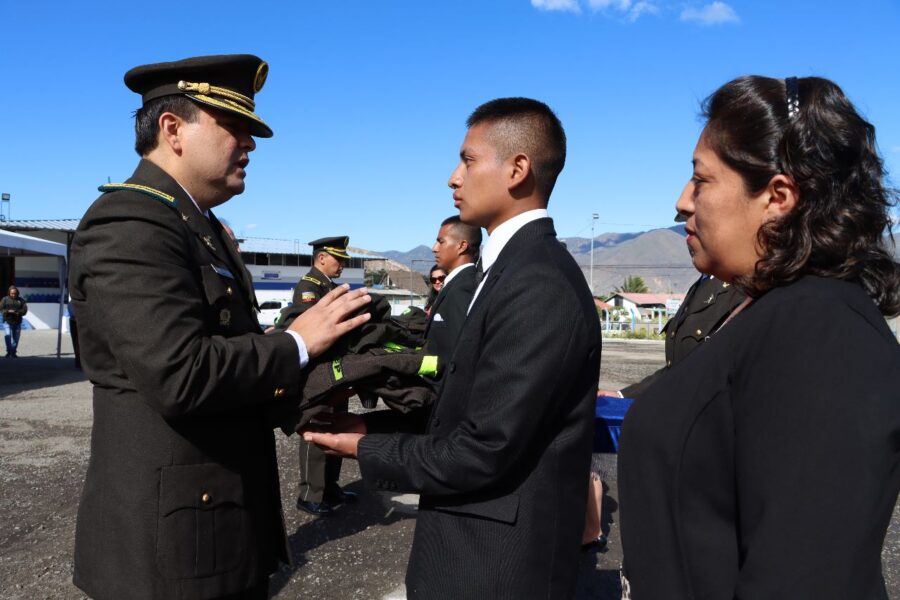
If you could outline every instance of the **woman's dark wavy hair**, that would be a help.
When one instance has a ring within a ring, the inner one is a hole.
[[[784,80],[748,75],[725,84],[703,102],[703,114],[706,118],[705,141],[718,156],[741,175],[747,192],[760,193],[775,175],[782,173],[790,177],[800,189],[796,207],[783,218],[766,223],[757,234],[765,256],[757,262],[754,274],[734,281],[752,296],[759,296],[767,290],[791,282],[806,274],[860,282],[884,315],[900,314],[900,265],[893,259],[886,240],[893,244],[889,211],[897,202],[897,191],[885,185],[885,169],[877,151],[874,126],[863,119],[836,83],[817,77],[798,78],[799,114],[789,119]]]

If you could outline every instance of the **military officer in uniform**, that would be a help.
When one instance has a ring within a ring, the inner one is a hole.
[[[71,245],[71,298],[78,315],[82,365],[94,386],[91,454],[78,511],[73,582],[94,599],[152,599],[267,598],[268,577],[287,556],[270,409],[282,409],[301,393],[302,368],[343,334],[367,321],[369,316],[349,317],[369,300],[364,291],[335,290],[280,334],[262,336],[254,310],[256,303],[251,278],[211,209],[242,192],[255,137],[271,137],[272,131],[255,112],[254,96],[265,84],[269,65],[253,55],[199,57],[136,67],[125,75],[126,86],[142,96],[143,106],[135,113],[136,149],[142,160],[128,182],[101,186],[102,194],[82,218]]]
[[[344,262],[350,258],[346,248],[349,243],[349,237],[345,236],[319,238],[309,243],[313,248],[313,265],[309,272],[301,278],[294,290],[293,297],[293,305],[300,305],[300,312],[305,311],[305,307],[312,306],[336,285],[333,280],[339,278],[343,270]]]
[[[319,448],[300,437],[299,448],[299,493],[296,504],[298,509],[317,516],[331,515],[335,506],[356,500],[356,494],[342,489],[338,483],[342,462],[340,458],[324,454]],[[308,244],[313,247],[313,265],[309,272],[301,278],[294,290],[292,307],[285,310],[283,314],[289,315],[281,326],[285,326],[293,316],[301,314],[314,305],[335,286],[334,279],[340,277],[345,261],[350,258],[347,249],[349,242],[348,236],[318,238]],[[335,406],[338,412],[347,411],[347,402]]]
[[[734,309],[744,301],[745,294],[730,284],[703,274],[689,289],[684,300],[673,318],[664,325],[666,365],[642,380],[619,391],[600,390],[597,395],[627,397],[637,397],[668,369],[676,364],[712,335],[725,321]],[[685,222],[685,217],[679,213],[675,218],[675,222]]]

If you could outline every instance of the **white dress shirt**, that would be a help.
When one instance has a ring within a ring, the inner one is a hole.
[[[458,266],[451,271],[445,278],[441,292],[447,286],[454,277],[463,270],[470,267],[474,267],[474,263],[470,262]]]
[[[481,265],[484,277],[477,287],[469,306],[467,314],[471,309],[479,295],[482,288],[488,277],[488,272],[509,240],[525,225],[538,219],[550,217],[547,209],[534,209],[519,214],[515,216],[496,227],[485,245],[481,255]]]

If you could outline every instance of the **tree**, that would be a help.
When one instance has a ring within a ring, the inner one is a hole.
[[[647,293],[649,289],[641,276],[630,276],[625,278],[622,285],[616,289],[617,292],[624,293]]]
[[[387,271],[383,269],[374,270],[365,272],[364,279],[364,286],[371,287],[380,284],[386,275]]]

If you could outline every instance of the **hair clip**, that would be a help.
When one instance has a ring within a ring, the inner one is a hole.
[[[799,114],[800,107],[798,83],[798,79],[795,77],[789,77],[785,79],[786,98],[788,113],[788,118],[792,120]]]

